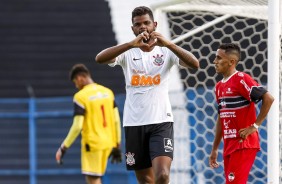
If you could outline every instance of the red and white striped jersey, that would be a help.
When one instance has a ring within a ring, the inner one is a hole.
[[[231,75],[228,79],[222,80],[216,84],[215,90],[216,98],[218,105],[218,112],[220,117],[220,121],[222,126],[222,133],[224,141],[224,156],[228,155],[237,150],[237,149],[248,148],[260,148],[258,132],[257,131],[250,135],[243,141],[238,134],[238,131],[243,128],[250,126],[255,122],[256,118],[256,114],[255,103],[259,102],[263,94],[267,91],[261,86],[252,78],[248,74],[241,72],[236,71],[233,75]]]

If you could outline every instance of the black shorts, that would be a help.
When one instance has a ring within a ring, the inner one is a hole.
[[[162,156],[167,156],[173,159],[173,148],[174,150],[173,143],[173,122],[165,122],[165,123],[145,125],[143,126],[133,126],[125,127],[126,158],[126,162],[127,170],[138,170],[148,168],[152,166],[151,162],[155,157]]]

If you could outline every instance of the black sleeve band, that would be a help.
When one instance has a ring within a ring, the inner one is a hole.
[[[75,103],[74,104],[74,116],[77,115],[84,115],[85,113],[85,109],[84,109],[80,106]]]
[[[114,102],[114,108],[118,106],[117,105],[115,101]]]
[[[267,92],[267,90],[261,86],[255,86],[253,87],[252,87],[250,95],[252,101],[256,103],[258,103],[261,99],[263,95]]]

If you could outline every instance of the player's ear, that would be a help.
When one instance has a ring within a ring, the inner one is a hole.
[[[236,67],[236,61],[233,57],[231,60],[230,58],[229,64],[230,66],[235,65]]]
[[[158,23],[156,22],[154,22],[154,27],[157,28]]]

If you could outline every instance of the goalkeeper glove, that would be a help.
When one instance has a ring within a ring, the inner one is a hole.
[[[56,160],[59,165],[62,165],[63,164],[63,160],[62,159],[66,152],[67,148],[63,145],[61,145],[57,151],[56,154]]]
[[[109,157],[111,157],[111,163],[121,163],[122,161],[122,157],[121,150],[118,148],[113,148]]]

